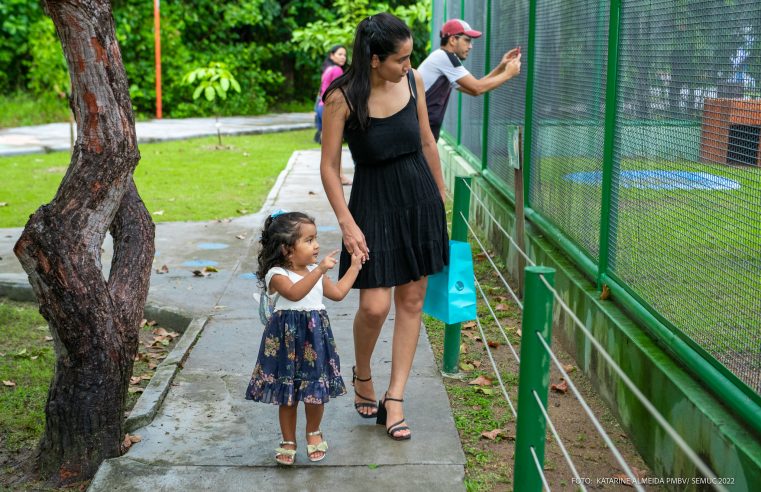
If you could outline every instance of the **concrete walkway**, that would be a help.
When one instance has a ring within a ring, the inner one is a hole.
[[[176,140],[217,134],[217,124],[222,135],[237,135],[276,132],[287,130],[314,128],[314,113],[284,113],[247,117],[223,117],[218,120],[210,118],[166,119],[136,122],[136,131],[139,143],[167,140]],[[70,150],[71,130],[69,123],[53,123],[51,124],[4,129],[0,129],[0,155],[8,155]]]
[[[243,395],[253,368],[263,327],[258,320],[257,306],[250,295],[257,289],[253,275],[259,229],[266,215],[276,208],[305,211],[316,218],[323,253],[340,246],[340,233],[319,180],[319,151],[296,152],[274,187],[260,213],[226,222],[188,223],[165,223],[157,225],[157,250],[148,302],[202,319],[203,330],[184,361],[177,360],[178,371],[152,422],[131,432],[143,438],[124,456],[104,462],[89,489],[94,491],[173,490],[183,491],[320,490],[343,491],[366,490],[414,491],[433,488],[439,491],[464,490],[464,457],[440,375],[424,332],[420,339],[412,375],[406,393],[405,413],[414,437],[406,442],[393,442],[373,420],[360,418],[354,411],[350,379],[353,362],[352,322],[358,298],[354,291],[342,303],[327,303],[339,350],[342,369],[349,394],[327,403],[322,429],[331,447],[324,462],[311,463],[306,459],[303,406],[300,410],[296,466],[284,469],[275,465],[273,451],[280,437],[275,406],[246,401]],[[381,395],[388,384],[393,316],[392,312],[377,345],[372,367],[377,395]],[[26,281],[11,250],[20,230],[0,229],[0,282]],[[213,264],[220,271],[205,278],[192,276],[192,271],[205,264]],[[166,264],[170,273],[158,274],[154,270]],[[110,263],[110,249],[107,244],[103,262]]]

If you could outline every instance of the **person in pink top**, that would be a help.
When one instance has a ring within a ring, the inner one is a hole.
[[[324,93],[327,88],[332,82],[343,74],[343,67],[346,63],[347,59],[347,53],[346,48],[342,45],[335,45],[329,51],[323,64],[322,69],[321,82],[315,107],[316,115],[316,124],[317,130],[314,139],[317,143],[321,143],[322,121],[322,116],[324,108],[324,103],[322,99]]]
[[[343,68],[347,61],[347,49],[342,45],[335,45],[329,51],[323,64],[320,89],[318,94],[317,101],[315,108],[316,115],[315,120],[317,130],[314,137],[315,142],[321,143],[322,125],[322,117],[324,109],[323,95],[332,82],[343,75]],[[341,172],[341,181],[343,185],[349,185],[353,182]]]

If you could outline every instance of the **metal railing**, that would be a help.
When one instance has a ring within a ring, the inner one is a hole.
[[[476,194],[472,192],[471,177],[456,177],[455,182],[452,240],[468,241],[468,232],[508,292],[522,311],[522,331],[519,355],[510,341],[496,314],[491,302],[477,278],[475,284],[480,296],[519,366],[518,406],[514,404],[505,386],[481,319],[475,319],[492,368],[503,397],[517,420],[516,429],[514,475],[515,491],[532,492],[551,489],[543,470],[546,435],[548,429],[555,440],[573,476],[573,483],[581,490],[587,490],[588,478],[581,476],[548,413],[547,406],[551,365],[555,365],[604,442],[627,477],[627,484],[639,491],[643,491],[643,478],[636,475],[587,403],[551,347],[553,311],[557,309],[564,311],[605,362],[665,431],[704,477],[717,477],[712,471],[634,384],[564,301],[554,287],[554,269],[536,264],[519,246],[519,242],[503,228]],[[471,199],[480,206],[528,264],[524,271],[525,294],[523,302],[499,269],[468,219]],[[457,373],[460,342],[460,324],[446,326],[444,337],[445,354],[443,371],[448,374]],[[720,491],[727,490],[720,484],[712,484],[714,489]]]

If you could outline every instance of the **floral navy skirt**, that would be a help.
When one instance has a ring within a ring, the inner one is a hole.
[[[327,313],[323,310],[317,311],[280,310],[273,313],[264,330],[256,364],[245,395],[246,399],[270,404],[293,406],[299,401],[310,404],[324,404],[331,398],[345,394],[346,388],[340,373],[340,362]]]

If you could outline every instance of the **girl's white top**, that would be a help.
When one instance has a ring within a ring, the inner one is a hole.
[[[270,293],[269,285],[272,278],[276,275],[285,275],[294,283],[302,279],[302,276],[281,267],[273,267],[266,273],[265,280],[268,294],[271,299],[277,298],[274,311],[287,310],[300,310],[304,311],[319,310],[324,310],[322,278],[318,281],[308,294],[299,301],[291,301],[276,292]],[[312,264],[307,267],[310,272],[316,268],[318,264]]]

